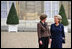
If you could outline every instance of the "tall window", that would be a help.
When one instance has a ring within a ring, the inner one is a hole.
[[[59,1],[45,1],[44,4],[44,13],[48,15],[48,18],[53,18],[55,14],[56,15],[57,15],[59,11]]]
[[[13,2],[16,4],[16,2],[15,1],[1,1],[1,18],[7,18],[9,11],[11,7],[12,3]]]
[[[5,1],[1,1],[1,18],[6,18],[7,16],[7,2]]]

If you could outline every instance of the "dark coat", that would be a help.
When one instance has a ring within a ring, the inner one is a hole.
[[[61,38],[65,38],[64,30],[64,26],[61,24],[60,23],[57,27],[54,23],[53,25],[52,23],[50,31],[51,33],[52,43],[51,44],[51,48],[62,48],[62,43],[63,39]]]

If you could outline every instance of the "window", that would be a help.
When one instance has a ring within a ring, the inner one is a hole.
[[[11,7],[13,1],[1,1],[1,18],[7,18],[9,11]],[[16,5],[15,1],[14,2]]]
[[[44,4],[44,13],[47,14],[48,18],[53,18],[55,16],[53,15],[57,15],[59,10],[59,2],[57,1],[45,1]]]
[[[7,2],[5,1],[1,1],[1,18],[6,18],[7,16]]]

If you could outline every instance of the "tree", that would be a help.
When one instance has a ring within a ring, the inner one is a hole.
[[[63,16],[62,17],[62,22],[61,23],[65,26],[69,25],[68,24],[68,22],[65,11],[63,4],[62,3],[59,11],[59,15]]]
[[[9,12],[7,19],[7,22],[5,23],[10,24],[15,24],[13,25],[18,24],[19,24],[19,20],[17,14],[14,4],[13,2]]]

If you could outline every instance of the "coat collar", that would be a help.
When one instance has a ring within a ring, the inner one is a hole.
[[[47,25],[45,21],[44,24],[40,21],[40,23],[43,29],[47,29]]]
[[[56,26],[56,23],[53,24]],[[57,26],[60,26],[60,22],[59,25]]]

